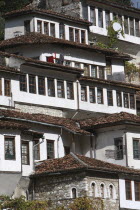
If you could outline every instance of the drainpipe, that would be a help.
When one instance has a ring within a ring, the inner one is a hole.
[[[125,148],[126,160],[126,167],[128,167],[128,157],[127,144],[127,135],[125,131],[124,135],[125,141]]]

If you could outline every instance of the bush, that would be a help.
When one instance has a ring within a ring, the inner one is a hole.
[[[91,199],[84,197],[83,198],[79,198],[75,199],[75,200],[69,207],[70,210],[93,210],[92,203]]]

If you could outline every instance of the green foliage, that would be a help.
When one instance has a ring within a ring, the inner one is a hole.
[[[69,208],[71,209],[69,210],[92,210],[93,209],[92,204],[92,203],[91,199],[84,197],[83,198],[79,198],[75,199],[75,201],[71,204]]]
[[[125,62],[125,73],[128,77],[130,83],[132,81],[136,75],[136,73],[140,73],[140,68],[139,68],[134,64],[129,62]]]
[[[5,12],[9,12],[13,10],[20,9],[31,2],[31,0],[19,0],[21,1],[17,0],[10,0],[12,1],[8,0],[0,0],[0,12],[5,13]]]

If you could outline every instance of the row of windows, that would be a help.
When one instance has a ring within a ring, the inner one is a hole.
[[[135,19],[132,17],[122,16],[115,13],[113,13],[113,17],[111,19],[111,15],[110,11],[105,11],[105,25],[103,20],[104,14],[103,16],[103,11],[102,9],[92,8],[90,10],[90,21],[94,24],[92,25],[97,26],[103,28],[108,28],[110,25],[111,21],[116,20],[120,21],[118,22],[122,25],[125,34],[129,34],[130,35],[139,37],[140,35],[139,19]],[[98,23],[97,21],[98,19]]]
[[[125,106],[123,107],[126,108],[135,109],[135,96],[132,94],[127,93],[123,93],[123,105],[122,102],[122,93],[117,91],[116,94],[116,98],[118,108],[119,107]],[[97,98],[96,95],[95,87],[89,87],[89,102],[92,103],[104,104],[104,100],[103,89],[101,88],[97,88]],[[108,106],[113,106],[113,91],[111,90],[107,90],[107,100]],[[81,101],[85,101],[86,103],[87,99],[87,87],[85,86],[81,86]]]
[[[100,197],[103,198],[107,197],[106,194],[106,190],[107,190],[105,186],[106,185],[102,183],[102,185],[101,183],[99,187],[101,188],[98,190],[97,190],[97,186],[95,182],[93,184],[92,182],[90,189],[91,187],[92,197],[98,197],[97,192],[98,191],[100,193]],[[109,186],[109,197],[110,199],[114,199],[116,197],[115,194],[116,193],[115,190],[114,186],[111,184]],[[74,199],[79,196],[77,196],[77,192],[76,188],[72,188],[72,198]]]
[[[29,75],[29,81],[28,85],[29,93],[35,94],[37,93],[36,80],[38,83],[38,94],[41,95],[46,95],[46,84],[45,77],[37,77],[33,75]],[[55,80],[52,78],[47,78],[47,90],[48,96],[53,97],[55,97]],[[57,80],[57,97],[60,98],[65,98],[65,94],[64,81],[60,80]],[[67,88],[67,99],[74,99],[73,84],[72,82],[68,82],[67,80],[66,84]],[[28,92],[27,91],[27,76],[25,75],[21,75],[20,78],[20,91]]]
[[[52,23],[44,21],[37,20],[37,32],[43,34],[45,34],[49,36],[56,37],[56,24],[54,23]],[[69,35],[69,40],[73,42],[82,43],[86,44],[86,32],[87,31],[83,30],[77,28],[69,27],[68,31]],[[59,26],[59,38],[64,39],[66,39],[66,29],[64,24],[62,23],[60,23]]]
[[[126,196],[126,200],[132,200],[132,181],[128,180],[126,180],[125,183]],[[138,181],[134,181],[134,189],[135,197],[135,201],[140,201],[140,182]]]

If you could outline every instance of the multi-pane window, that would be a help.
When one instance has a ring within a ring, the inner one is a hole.
[[[81,43],[85,43],[86,39],[85,38],[85,31],[83,30],[81,30]]]
[[[6,79],[4,80],[4,84],[5,96],[11,96],[11,81]]]
[[[70,153],[70,147],[68,146],[64,146],[65,155],[71,154]]]
[[[34,139],[33,141],[34,151],[34,160],[40,160],[40,149],[39,140],[38,139]]]
[[[79,62],[75,62],[75,68],[81,68],[81,64]]]
[[[97,103],[99,104],[103,104],[103,89],[97,88]]]
[[[47,159],[54,159],[54,141],[52,140],[47,140]]]
[[[128,93],[125,93],[123,94],[124,98],[124,106],[125,108],[129,108],[129,97]]]
[[[98,11],[98,26],[102,28],[103,28],[103,12],[100,8]]]
[[[26,75],[20,75],[20,91],[22,91],[26,92],[27,90],[27,82]]]
[[[120,24],[121,26],[122,24],[122,16],[120,15],[118,15],[118,21]]]
[[[117,104],[118,107],[122,107],[122,96],[121,92],[116,92],[116,96]]]
[[[73,42],[74,40],[74,29],[73,28],[69,28],[69,40]]]
[[[135,96],[132,94],[130,94],[130,107],[131,109],[135,109]]]
[[[60,23],[59,28],[59,36],[61,39],[65,39],[65,25],[62,23]]]
[[[93,65],[91,65],[91,77],[97,78],[97,66]]]
[[[124,154],[123,149],[123,139],[121,138],[116,138],[118,139],[114,139],[115,149],[115,159],[118,160],[122,160],[123,158],[123,152]]]
[[[95,88],[90,87],[89,89],[89,93],[90,103],[95,103],[96,102],[95,97]]]
[[[81,101],[87,101],[87,90],[85,86],[81,86]]]
[[[22,164],[25,165],[29,165],[29,142],[27,141],[22,141]]]
[[[136,19],[135,22],[135,35],[138,37],[140,37],[140,31],[139,20]]]
[[[26,20],[25,22],[24,20],[24,26],[25,34],[28,33],[30,33],[30,20]]]
[[[130,35],[134,36],[134,19],[132,18],[130,18]]]
[[[106,60],[106,66],[105,68],[106,72],[107,77],[108,76],[112,75],[112,69],[111,60]]]
[[[65,60],[64,63],[65,66],[71,66],[72,64],[72,62],[68,60]]]
[[[74,94],[73,87],[73,83],[71,82],[67,82],[67,99],[74,99]]]
[[[55,88],[54,79],[48,78],[48,82],[47,80],[48,86],[48,96],[55,97]]]
[[[128,17],[126,15],[124,18],[124,30],[125,34],[129,34],[129,30],[128,21]]]
[[[5,148],[4,146],[5,150],[5,160],[15,160],[15,137],[12,137],[6,136],[4,142],[4,144]]]
[[[84,64],[84,76],[89,76],[89,65],[88,64]]]
[[[125,180],[125,186],[126,196],[126,200],[132,200],[132,194],[131,181],[129,180]]]
[[[99,77],[100,79],[104,79],[104,67],[100,66],[99,67]]]
[[[135,181],[134,183],[135,193],[135,201],[140,201],[140,182],[139,181]]]
[[[75,42],[80,42],[80,37],[79,30],[77,29],[75,29]]]
[[[90,11],[90,22],[94,25],[92,26],[96,26],[96,13],[95,8],[91,8]]]
[[[48,22],[44,22],[44,34],[49,35],[49,23]]]
[[[107,96],[108,106],[113,106],[113,94],[112,90],[107,90]]]
[[[36,77],[33,75],[29,75],[29,91],[30,93],[34,93],[35,95],[36,91]]]
[[[55,24],[54,23],[50,23],[50,36],[55,37]]]
[[[106,25],[107,30],[110,25],[110,12],[109,11],[105,11],[105,15]]]
[[[140,139],[133,139],[133,158],[136,159],[140,159]]]
[[[42,33],[42,21],[39,21],[38,19],[37,24],[37,31],[38,33]]]
[[[43,77],[38,77],[38,93],[41,95],[45,95],[45,78]]]
[[[65,97],[64,90],[64,81],[57,81],[57,94],[58,98],[64,98]]]

